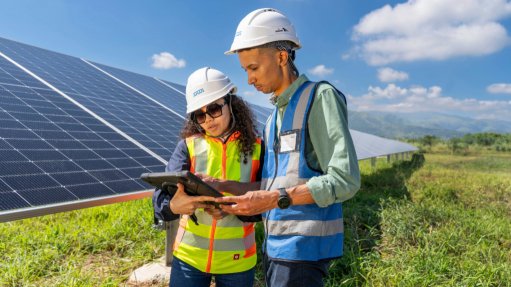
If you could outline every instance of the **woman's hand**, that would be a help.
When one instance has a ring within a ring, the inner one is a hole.
[[[226,190],[226,185],[224,185],[228,182],[225,180],[221,180],[210,176],[206,174],[199,173],[195,173],[195,175],[201,179],[209,185],[215,189],[219,191]]]
[[[184,190],[184,186],[179,182],[177,185],[177,190],[170,202],[170,207],[171,211],[175,214],[183,214],[192,215],[197,208],[206,208],[214,206],[206,203],[204,203],[208,201],[212,202],[215,200],[214,197],[204,196],[190,196],[186,194]]]
[[[220,209],[217,208],[213,206],[208,206],[210,207],[204,208],[205,213],[206,212],[214,218],[214,219],[219,220],[225,217],[227,214]]]
[[[227,192],[234,195],[241,195],[246,193],[247,191],[258,190],[260,189],[260,182],[240,182],[220,179],[214,178],[206,174],[196,173],[195,175],[200,178],[209,185],[215,189],[221,192]]]

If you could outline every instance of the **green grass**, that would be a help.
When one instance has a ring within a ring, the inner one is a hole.
[[[420,169],[405,163],[379,168],[373,172],[363,168],[363,186],[356,198],[345,203],[347,247],[345,257],[336,261],[327,286],[511,286],[511,171],[510,155],[483,155],[468,157],[439,154],[428,154],[424,165]]]
[[[464,155],[452,155],[444,150],[435,150],[423,161],[388,163],[384,160],[378,160],[376,168],[372,169],[369,162],[361,162],[362,188],[354,198],[344,203],[345,231],[345,256],[332,262],[326,286],[511,286],[511,154],[480,150]],[[164,233],[151,229],[152,219],[150,199],[135,201],[0,224],[0,286],[122,286],[133,269],[164,255]],[[261,268],[259,264],[257,275],[257,286],[263,286]],[[258,226],[258,243],[263,236],[262,227]]]
[[[118,286],[127,280],[130,272],[146,262],[162,256],[164,249],[164,234],[151,228],[152,219],[150,214],[151,204],[148,199],[45,216],[0,224],[0,286]]]

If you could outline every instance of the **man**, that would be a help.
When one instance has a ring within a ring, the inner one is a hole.
[[[344,238],[341,202],[351,198],[360,187],[360,177],[357,158],[347,123],[347,109],[344,95],[326,82],[311,83],[305,75],[300,75],[293,62],[296,50],[301,47],[293,26],[286,16],[274,9],[266,8],[252,11],[239,24],[231,48],[226,54],[237,54],[242,67],[247,72],[248,83],[263,93],[272,94],[271,100],[276,107],[267,122],[264,136],[265,148],[265,161],[263,165],[261,190],[249,192],[241,196],[218,198],[217,202],[233,202],[233,205],[222,205],[222,210],[236,215],[249,215],[263,213],[266,236],[264,252],[265,256],[266,282],[268,286],[323,286],[322,279],[327,275],[329,260],[342,256]]]

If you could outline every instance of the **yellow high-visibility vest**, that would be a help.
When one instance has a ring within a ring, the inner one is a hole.
[[[201,208],[195,211],[199,225],[195,224],[188,216],[182,216],[174,245],[174,256],[194,267],[204,272],[216,274],[222,274],[242,272],[250,269],[255,266],[257,260],[254,223],[241,222],[235,215],[228,215],[220,220],[215,220]],[[186,142],[191,162],[191,172],[199,172],[215,178],[244,182],[254,182],[260,165],[261,141],[258,137],[252,156],[244,164],[241,157],[237,139],[240,133],[236,132],[224,143],[218,139],[206,136],[195,136],[187,138]]]

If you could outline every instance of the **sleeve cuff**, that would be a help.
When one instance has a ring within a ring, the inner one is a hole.
[[[326,207],[334,203],[335,202],[335,198],[331,193],[327,192],[325,192],[326,187],[325,186],[326,183],[323,182],[322,177],[323,176],[318,176],[320,177],[314,177],[309,180],[306,184],[312,197],[317,205],[320,207]]]

